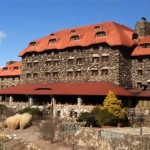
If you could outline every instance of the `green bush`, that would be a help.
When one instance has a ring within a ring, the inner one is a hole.
[[[77,122],[85,122],[85,126],[90,127],[90,126],[95,127],[99,127],[102,125],[100,123],[95,117],[92,113],[84,112],[82,112],[77,119]]]

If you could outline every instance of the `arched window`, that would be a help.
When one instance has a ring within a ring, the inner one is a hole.
[[[76,33],[76,30],[71,30],[71,34],[72,34]]]
[[[96,26],[93,28],[97,29],[100,29],[100,26]]]
[[[100,32],[97,32],[95,36],[96,37],[101,37],[106,36],[106,32],[104,31]]]
[[[50,39],[49,42],[49,44],[57,43],[57,40],[55,39]]]
[[[79,35],[75,35],[77,36],[73,36],[70,38],[70,42],[71,41],[79,40],[80,39]]]
[[[3,67],[3,71],[7,71],[8,69],[8,67]]]
[[[37,45],[36,42],[30,42],[29,46],[36,46]]]

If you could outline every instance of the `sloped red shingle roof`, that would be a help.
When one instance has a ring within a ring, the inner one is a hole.
[[[0,69],[0,75],[1,77],[4,76],[2,77],[7,76],[19,76],[21,73],[21,69],[22,63],[20,60],[19,62],[15,62]]]
[[[106,43],[110,45],[111,46],[115,46],[120,45],[130,47],[134,45],[134,41],[132,39],[132,35],[133,37],[134,30],[131,29],[123,25],[118,24],[114,22],[107,22],[105,23],[97,24],[81,27],[69,29],[62,30],[54,33],[52,36],[50,35],[34,41],[35,43],[36,41],[36,46],[29,46],[23,50],[19,53],[19,56],[23,56],[25,53],[34,52],[41,52],[45,50],[60,50],[68,47],[81,46],[87,46],[98,43]],[[96,33],[98,33],[99,32],[105,32],[106,34],[106,36],[100,37],[95,37]],[[78,40],[70,41],[71,37],[78,35],[79,35],[80,39]],[[48,44],[50,39],[56,39],[57,41],[57,43]],[[99,29],[95,29],[96,25],[97,26],[101,27]],[[75,30],[75,34],[70,32],[74,30]]]
[[[147,36],[143,38],[142,38],[138,41],[138,45],[134,50],[131,55],[132,56],[139,56],[150,55],[150,48],[143,48],[139,45],[144,44],[148,44],[149,43],[150,45],[150,35],[148,36]]]
[[[35,95],[92,95],[103,96],[107,95],[109,91],[113,91],[115,95],[120,96],[133,96],[130,92],[114,84],[107,82],[82,82],[78,83],[46,83],[30,84],[26,84],[18,85],[14,87],[10,87],[2,89],[0,89],[0,95],[5,94],[18,94]]]

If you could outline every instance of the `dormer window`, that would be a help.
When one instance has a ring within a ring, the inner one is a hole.
[[[19,66],[18,68],[17,66],[12,69],[14,70],[19,70]]]
[[[50,39],[49,42],[49,44],[57,43],[57,40],[55,39]]]
[[[100,26],[96,26],[93,28],[97,29],[100,29]]]
[[[72,34],[76,33],[76,30],[71,30],[71,34]]]
[[[132,39],[137,39],[138,38],[138,34],[134,33],[133,32]]]
[[[55,34],[53,33],[51,33],[50,36],[55,36]]]
[[[97,32],[95,36],[96,37],[101,37],[106,36],[106,32],[102,31],[103,32]]]
[[[8,67],[4,67],[3,70],[3,71],[7,71],[8,69]]]
[[[70,38],[70,42],[71,41],[79,40],[80,39],[79,35],[75,35],[77,36],[73,36]]]
[[[145,43],[147,44],[140,44],[140,47],[143,48],[150,48],[150,43]]]
[[[36,42],[30,42],[29,46],[36,46]]]

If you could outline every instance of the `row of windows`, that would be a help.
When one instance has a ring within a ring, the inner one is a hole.
[[[144,70],[141,69],[137,70],[137,75],[143,75],[143,71]],[[149,72],[150,74],[150,69]]]
[[[77,64],[81,64],[85,61],[84,60],[83,58],[77,58],[76,60],[72,59],[68,59],[67,62],[68,65],[73,65],[75,60],[76,65]],[[46,66],[58,66],[59,64],[59,60],[54,60],[52,61],[50,60],[45,62]],[[27,63],[27,67],[29,68],[36,67],[39,65],[39,62],[34,62],[32,63]],[[100,61],[100,57],[92,57],[92,63],[98,63]],[[102,56],[102,62],[108,62],[109,61],[109,57],[107,56]]]
[[[0,77],[0,81],[9,80],[9,79],[14,80],[20,80],[20,77]]]
[[[78,71],[72,72],[74,71],[68,71],[66,75],[69,77],[73,77],[74,76],[78,77],[82,75],[82,71]],[[59,76],[59,72],[55,72],[49,73],[51,72],[45,72],[45,77],[51,77],[51,75],[54,77],[58,77]],[[93,76],[98,76],[99,75],[99,71],[97,70],[91,70],[92,73],[90,74]],[[101,71],[101,75],[108,75],[108,69],[102,69]],[[33,73],[33,79],[34,78],[38,78],[38,73]],[[30,73],[27,73],[26,76],[27,78],[31,78],[32,76]]]
[[[17,66],[13,67],[14,72],[15,70],[19,70],[19,68],[20,67]],[[3,67],[3,69],[1,70],[6,71],[10,69],[7,67]]]
[[[137,88],[141,88],[142,86],[142,82],[137,82]],[[150,82],[147,82],[147,85],[150,86]]]
[[[100,31],[102,32],[97,32],[95,35],[96,39],[98,37],[102,37],[106,36],[106,32],[104,31]],[[75,35],[71,37],[70,40],[71,41],[73,41],[80,40],[80,36],[79,35]],[[50,39],[48,43],[48,44],[52,44],[57,43],[57,39],[55,38],[51,39]],[[30,42],[29,46],[35,46],[38,44],[35,42]]]
[[[150,48],[150,43],[145,43],[147,44],[140,44],[140,47],[143,48]]]

